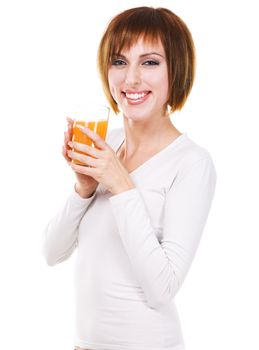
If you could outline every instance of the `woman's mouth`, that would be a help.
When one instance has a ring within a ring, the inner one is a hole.
[[[122,91],[122,93],[128,104],[134,105],[143,103],[144,102],[145,102],[151,92],[152,91],[139,91],[141,92],[128,91],[126,92]]]

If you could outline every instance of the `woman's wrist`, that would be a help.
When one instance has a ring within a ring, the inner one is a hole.
[[[81,184],[75,183],[74,188],[75,192],[81,197],[85,199],[88,198],[89,198],[95,193],[95,189],[94,191],[92,190],[90,190],[82,189],[80,185]]]
[[[137,187],[135,185],[130,178],[128,178],[123,180],[125,181],[121,184],[116,184],[116,187],[111,191],[113,195],[115,195],[123,192],[128,191]]]

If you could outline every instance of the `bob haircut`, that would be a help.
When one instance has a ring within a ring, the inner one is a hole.
[[[169,81],[167,102],[165,107],[169,107],[171,113],[182,108],[191,90],[193,84],[195,72],[195,49],[191,33],[184,22],[176,15],[166,8],[138,7],[124,11],[113,18],[110,22],[100,42],[98,50],[98,67],[105,95],[115,113],[120,112],[117,103],[112,96],[109,88],[108,77],[108,72],[111,65],[112,59],[115,54],[120,54],[123,49],[128,49],[142,37],[145,42],[152,43],[157,43],[160,39],[165,51],[166,59],[168,70],[168,81]]]

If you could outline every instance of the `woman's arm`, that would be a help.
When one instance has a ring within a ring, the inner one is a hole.
[[[44,236],[43,253],[48,264],[52,266],[67,259],[72,253],[77,244],[78,227],[81,220],[95,196],[95,190],[98,184],[93,178],[76,173],[76,175],[78,182],[75,187],[75,191],[71,195],[62,209],[49,223],[44,232]],[[64,135],[63,155],[69,164],[71,165],[71,160],[68,156],[68,152],[71,148],[69,145],[72,139],[72,132],[73,120],[68,117],[68,128]],[[121,129],[110,130],[107,136],[107,142],[115,145]]]
[[[79,224],[87,209],[95,197],[95,193],[89,198],[81,198],[77,192],[73,192],[68,199],[64,206],[56,216],[50,221],[45,230],[44,233],[43,253],[48,264],[48,265],[52,266],[65,260],[71,255],[73,251],[77,244],[78,228]]]
[[[166,196],[164,211],[163,237],[160,243],[157,239],[149,213],[138,189],[133,189],[111,197],[110,200],[121,238],[135,273],[146,296],[148,305],[152,308],[158,308],[170,302],[177,292],[183,281],[194,257],[210,208],[214,193],[216,181],[216,173],[210,156],[198,161],[182,174],[177,177]]]

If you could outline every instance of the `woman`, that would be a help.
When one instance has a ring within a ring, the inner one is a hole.
[[[76,349],[135,350],[183,350],[184,346],[180,325],[174,301],[174,297],[182,284],[196,251],[208,215],[215,189],[216,173],[210,154],[178,130],[172,124],[169,114],[183,107],[193,84],[195,65],[194,46],[190,32],[182,20],[168,9],[141,7],[128,10],[116,16],[109,24],[99,46],[98,59],[100,73],[105,93],[114,111],[123,115],[124,128],[111,131],[105,141],[86,127],[82,131],[93,140],[96,147],[92,148],[71,141],[73,121],[69,119],[62,153],[75,173],[77,181],[73,192],[58,215],[51,220],[45,232],[44,252],[49,265],[54,265],[68,258],[77,246],[77,258],[75,274],[76,294]],[[77,165],[71,162],[72,158],[79,160],[85,165]],[[76,151],[84,151],[88,156]]]

